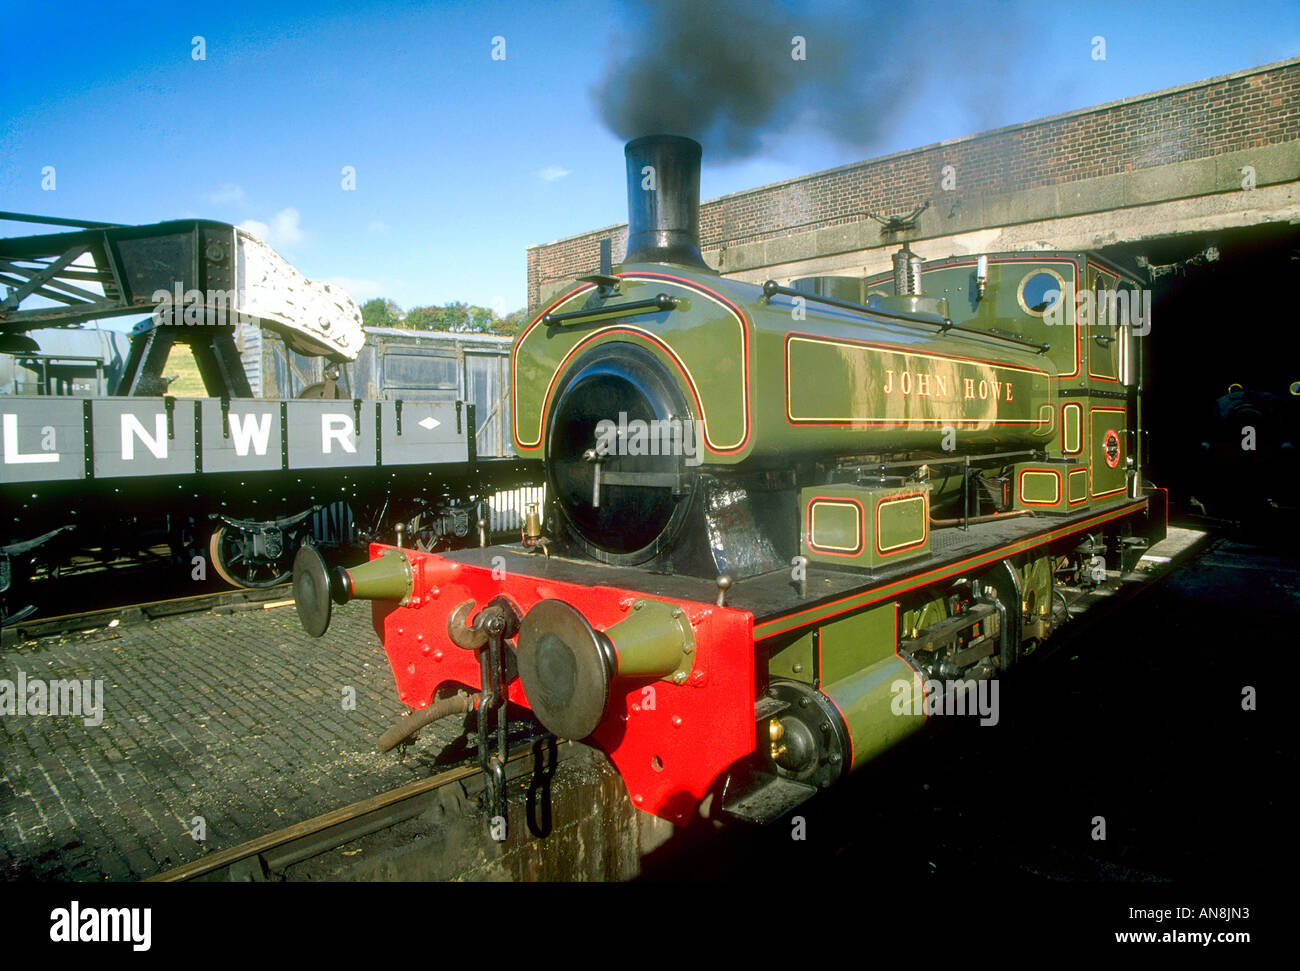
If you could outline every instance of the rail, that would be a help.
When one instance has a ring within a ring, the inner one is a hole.
[[[2,645],[50,636],[113,626],[115,621],[122,626],[219,608],[260,610],[292,604],[292,585],[287,583],[271,587],[225,590],[183,597],[116,606],[6,624],[2,633]]]
[[[482,783],[482,769],[475,763],[460,766],[267,834],[225,850],[218,851],[149,878],[144,882],[231,881],[259,881],[276,877],[289,867],[322,855],[345,844],[396,825],[425,811],[433,794],[449,785]],[[515,747],[507,756],[506,764],[518,770],[520,762],[529,757],[551,759],[548,771],[552,771],[564,747],[547,735]],[[526,773],[517,771],[512,774],[515,779]]]

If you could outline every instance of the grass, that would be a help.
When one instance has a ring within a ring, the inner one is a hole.
[[[187,345],[178,343],[173,346],[162,372],[164,377],[177,377],[168,387],[167,394],[180,398],[198,398],[207,397],[207,393],[191,348]]]

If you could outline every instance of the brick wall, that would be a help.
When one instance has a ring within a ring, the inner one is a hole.
[[[926,199],[938,199],[943,166],[956,168],[957,188],[944,199],[1006,192],[1077,181],[1300,139],[1300,58],[1277,64],[878,158],[711,200],[701,204],[701,245],[706,249],[778,237],[799,225],[805,230],[861,221],[865,213],[906,214]],[[527,252],[529,306],[533,307],[560,282],[597,270],[600,237],[611,236],[616,264],[626,248],[626,224],[531,247]]]

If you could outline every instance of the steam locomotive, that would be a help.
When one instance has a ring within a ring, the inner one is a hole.
[[[886,279],[824,277],[758,285],[722,277],[707,266],[698,246],[699,144],[664,134],[627,143],[629,233],[625,259],[577,280],[535,315],[513,346],[511,416],[515,450],[545,462],[547,502],[530,511],[518,543],[435,554],[376,543],[365,565],[331,569],[310,546],[295,558],[294,581],[298,613],[309,633],[323,635],[334,603],[369,598],[400,697],[414,711],[384,739],[390,746],[435,718],[476,708],[480,757],[500,809],[507,703],[526,707],[551,734],[593,742],[610,756],[638,808],[681,825],[718,809],[746,820],[770,821],[909,736],[961,694],[1016,665],[1069,616],[1069,598],[1132,563],[1165,529],[1157,493],[1142,484],[1141,332],[1127,308],[1142,292],[1135,273],[1090,253],[1035,252],[962,256],[923,264],[905,245]]]

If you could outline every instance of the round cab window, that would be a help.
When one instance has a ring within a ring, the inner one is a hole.
[[[1052,309],[1060,302],[1065,288],[1063,280],[1057,273],[1047,270],[1035,270],[1026,275],[1019,285],[1018,298],[1021,308],[1028,313],[1039,316]]]

